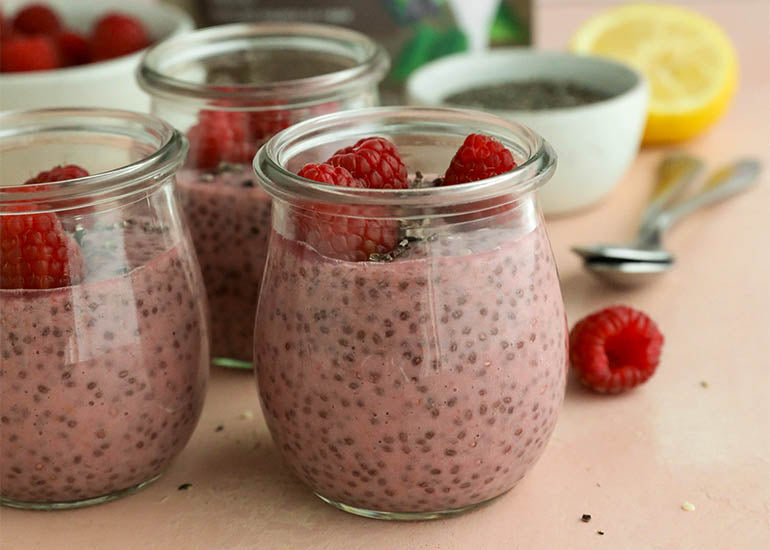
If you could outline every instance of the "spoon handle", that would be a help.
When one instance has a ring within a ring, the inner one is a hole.
[[[691,198],[661,213],[658,217],[655,224],[659,231],[663,231],[685,216],[700,208],[725,199],[748,188],[756,182],[761,166],[757,160],[751,159],[743,159],[718,171],[709,178],[702,190]]]
[[[697,158],[684,153],[678,153],[664,158],[658,167],[656,183],[648,205],[643,214],[636,242],[641,243],[646,242],[646,237],[655,229],[657,218],[664,210],[667,204],[695,180],[703,168],[703,162]]]

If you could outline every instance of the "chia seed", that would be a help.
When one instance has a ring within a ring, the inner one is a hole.
[[[553,108],[571,107],[590,104],[608,99],[610,95],[575,82],[550,80],[531,80],[527,81],[513,81],[500,84],[472,88],[447,96],[445,102],[466,107],[506,110],[543,110]]]

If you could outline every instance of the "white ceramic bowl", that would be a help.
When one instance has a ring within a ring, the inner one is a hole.
[[[148,112],[150,103],[149,97],[136,84],[134,73],[144,50],[132,54],[106,61],[55,70],[18,73],[0,73],[0,110],[79,106],[114,108]],[[168,4],[123,0],[45,0],[60,16],[66,25],[80,32],[88,32],[93,22],[109,11],[118,11],[136,16],[146,26],[154,43],[194,28],[193,18],[180,9]],[[3,11],[6,16],[14,15],[20,7],[34,2],[32,0],[3,0]]]
[[[553,178],[539,193],[542,208],[545,214],[561,214],[591,205],[607,195],[622,177],[638,150],[646,119],[648,92],[646,81],[639,73],[624,65],[610,60],[564,53],[540,51],[526,48],[506,48],[477,53],[463,53],[442,58],[417,70],[407,81],[407,92],[410,103],[421,105],[449,105],[445,99],[455,93],[476,87],[518,80],[544,79],[549,80],[568,80],[608,94],[608,99],[587,105],[532,111],[501,110],[487,109],[491,113],[525,124],[543,136],[555,148],[558,158],[558,167]]]

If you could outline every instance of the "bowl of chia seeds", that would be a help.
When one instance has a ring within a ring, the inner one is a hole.
[[[410,76],[407,85],[408,100],[413,104],[434,106],[441,105],[488,111],[529,126],[548,140],[556,150],[559,157],[559,166],[552,180],[538,192],[543,211],[550,215],[566,213],[590,206],[605,197],[621,179],[638,151],[646,119],[648,96],[647,83],[641,74],[622,63],[602,58],[522,48],[506,48],[448,56],[423,66]]]

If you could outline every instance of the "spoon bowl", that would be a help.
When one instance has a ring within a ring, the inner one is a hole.
[[[674,257],[671,253],[663,249],[649,248],[650,249],[629,247],[607,244],[597,244],[593,245],[584,245],[574,246],[570,249],[587,261],[618,260],[623,260],[631,262],[665,262]]]
[[[599,278],[616,286],[625,288],[639,286],[646,283],[668,271],[674,265],[674,257],[670,255],[669,259],[665,261],[616,261],[597,259],[585,261],[585,267]]]

